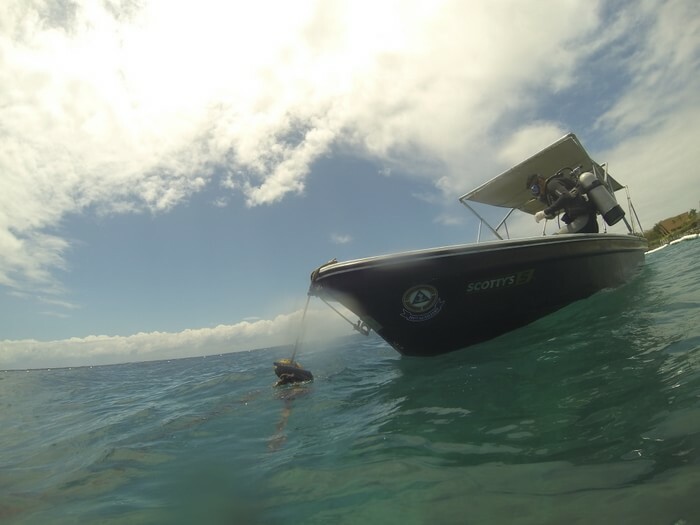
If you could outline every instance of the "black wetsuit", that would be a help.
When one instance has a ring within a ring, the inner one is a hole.
[[[580,216],[588,215],[588,222],[581,228],[576,231],[576,233],[599,233],[599,228],[596,216],[596,210],[592,203],[576,192],[572,195],[571,190],[575,189],[575,183],[564,176],[556,176],[547,180],[545,184],[545,190],[539,199],[549,206],[544,210],[546,218],[553,218],[562,210],[566,211],[561,220],[566,224],[569,224]]]

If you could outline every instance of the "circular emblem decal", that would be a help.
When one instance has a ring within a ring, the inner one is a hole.
[[[404,293],[402,300],[404,309],[415,314],[421,314],[430,311],[436,304],[438,300],[438,292],[434,287],[427,285],[419,285],[411,288]]]

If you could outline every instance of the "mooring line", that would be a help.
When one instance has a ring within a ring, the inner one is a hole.
[[[310,299],[310,295],[307,295],[307,300],[303,312],[300,331],[296,340],[293,352],[291,357],[291,361],[293,362],[299,346],[303,338],[305,330],[305,320],[307,311],[309,304]]]

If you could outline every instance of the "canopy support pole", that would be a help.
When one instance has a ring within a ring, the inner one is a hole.
[[[481,222],[487,226],[496,237],[500,240],[504,240],[502,236],[480,215],[464,200],[460,199],[460,202],[472,212]]]

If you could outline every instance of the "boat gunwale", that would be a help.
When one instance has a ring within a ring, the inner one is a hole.
[[[338,262],[322,266],[318,271],[314,282],[328,276],[359,270],[406,263],[453,257],[468,254],[488,253],[512,249],[561,244],[567,244],[598,241],[603,240],[629,242],[634,245],[624,251],[647,249],[648,244],[644,238],[636,235],[611,233],[577,234],[556,235],[545,237],[530,237],[514,239],[486,241],[479,243],[472,243],[406,251]]]

